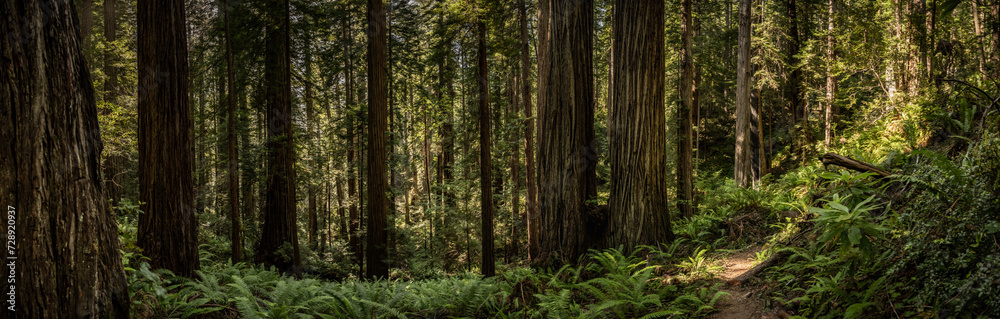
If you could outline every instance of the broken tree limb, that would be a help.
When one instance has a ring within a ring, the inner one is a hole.
[[[853,170],[861,172],[870,172],[882,177],[890,177],[892,174],[877,167],[876,166],[841,155],[834,153],[825,153],[820,159],[824,166],[829,165],[836,165]]]
[[[728,281],[727,284],[733,286],[738,286],[743,282],[757,275],[769,267],[779,264],[786,257],[791,253],[787,250],[782,250],[777,252],[764,261],[743,273],[735,278]]]

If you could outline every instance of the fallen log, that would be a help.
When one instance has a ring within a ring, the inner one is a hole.
[[[787,250],[783,250],[774,254],[764,261],[743,273],[735,278],[728,281],[727,284],[731,286],[738,286],[743,282],[755,276],[772,266],[779,264],[786,257],[791,253]]]
[[[892,174],[873,165],[845,156],[834,153],[825,153],[820,159],[824,166],[829,165],[835,165],[861,172],[868,172],[873,173],[881,177],[890,177]]]

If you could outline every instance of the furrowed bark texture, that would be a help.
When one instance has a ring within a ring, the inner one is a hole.
[[[197,217],[195,213],[195,202],[193,172],[193,146],[188,88],[187,48],[184,4],[183,0],[145,1],[139,3],[137,16],[138,24],[138,76],[139,80],[138,127],[140,209],[145,213],[139,215],[137,245],[142,248],[152,267],[169,269],[179,276],[193,277],[199,266],[197,239]]]
[[[664,101],[664,3],[658,1],[620,0],[615,3],[613,25],[615,40],[612,45],[615,63],[612,67],[612,108],[609,115],[609,153],[611,165],[611,182],[609,204],[611,246],[623,245],[626,251],[630,251],[640,245],[655,245],[671,241],[673,236],[669,221],[669,209],[667,201],[668,179],[666,132]]]
[[[6,215],[15,217],[16,244],[13,256],[5,248],[1,254],[5,264],[15,262],[16,312],[8,311],[6,302],[0,312],[0,318],[42,318],[77,317],[127,318],[130,305],[114,217],[110,213],[100,170],[100,156],[103,146],[99,128],[95,94],[79,37],[77,17],[68,1],[3,1],[0,7],[0,53],[0,136],[0,201]],[[1,287],[5,293],[10,290],[6,284]]]
[[[585,217],[588,211],[586,200],[596,195],[596,168],[597,158],[594,148],[594,112],[592,55],[593,2],[586,0],[544,0],[539,2],[540,23],[538,117],[539,143],[538,147],[539,201],[539,262],[562,261],[575,262],[586,250]]]

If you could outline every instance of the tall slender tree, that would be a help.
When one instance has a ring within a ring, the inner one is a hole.
[[[349,209],[349,246],[359,270],[359,276],[364,267],[363,260],[364,254],[359,232],[361,224],[359,211],[358,174],[356,168],[360,165],[355,165],[357,160],[356,149],[358,130],[355,121],[355,95],[353,65],[353,38],[350,25],[351,19],[349,15],[342,24],[344,40],[345,60],[345,67],[347,74],[345,81],[346,108],[348,113],[348,133],[350,141],[347,152],[347,177]]]
[[[618,0],[615,4],[613,16],[614,39],[612,49],[615,59],[612,68],[612,103],[608,122],[611,181],[609,204],[611,245],[622,245],[629,251],[640,245],[656,245],[673,240],[669,219],[669,211],[667,203],[667,184],[666,127],[664,97],[664,3],[660,1]]]
[[[834,44],[834,12],[835,0],[828,0],[828,13],[827,20],[828,24],[826,42],[826,95],[825,102],[826,106],[825,111],[824,142],[824,148],[829,148],[833,137],[832,130],[835,100],[835,81],[833,73],[833,66],[835,57]]]
[[[486,26],[482,16],[484,8],[477,8],[476,26],[477,42],[477,78],[479,93],[479,122],[480,162],[480,180],[482,221],[481,225],[482,247],[482,260],[481,271],[484,276],[491,277],[495,275],[493,218],[494,214],[493,192],[491,187],[492,177],[490,115],[488,84],[487,53],[485,40],[486,34]]]
[[[121,181],[122,167],[125,161],[120,151],[109,154],[103,164],[103,169],[107,194],[111,200],[113,206],[118,206],[122,193]],[[119,93],[118,76],[118,69],[116,66],[117,55],[108,49],[103,56],[103,71],[106,78],[104,84],[104,101],[117,106]],[[115,4],[116,0],[105,0],[103,5],[104,15],[104,35],[106,43],[112,43],[117,41],[117,16],[115,8]],[[110,108],[103,108],[101,111],[105,115],[111,113]]]
[[[758,120],[756,111],[751,104],[750,94],[752,89],[751,85],[752,73],[750,57],[751,46],[750,37],[752,32],[751,13],[751,0],[739,0],[738,17],[738,35],[736,109],[736,127],[735,166],[734,173],[737,184],[742,187],[754,187],[759,179],[759,166],[755,165],[758,145],[754,141],[758,138],[754,129]]]
[[[368,101],[368,122],[370,126],[368,132],[368,188],[369,203],[368,220],[368,259],[366,276],[370,278],[388,278],[387,253],[387,216],[388,212],[386,166],[386,130],[388,115],[386,85],[386,47],[387,35],[386,12],[381,0],[368,0],[368,39],[367,43]]]
[[[798,150],[802,163],[805,164],[807,160],[805,152],[807,141],[806,137],[807,127],[807,119],[804,105],[800,100],[800,89],[801,69],[798,65],[800,61],[798,57],[800,44],[800,37],[798,27],[799,20],[796,0],[786,0],[786,7],[788,20],[788,36],[789,36],[786,55],[789,72],[785,98],[793,117],[794,133],[794,144]]]
[[[521,56],[521,84],[522,88],[521,98],[525,121],[525,139],[524,144],[526,176],[526,205],[525,209],[527,225],[528,259],[533,259],[539,253],[538,232],[537,182],[535,176],[534,143],[533,139],[535,128],[534,121],[532,117],[531,80],[531,72],[529,55],[530,47],[528,40],[527,19],[527,5],[524,0],[519,0],[519,12]]]
[[[4,249],[1,255],[14,281],[5,280],[4,291],[16,292],[16,303],[5,304],[0,314],[1,318],[52,318],[65,317],[128,318],[130,305],[114,217],[109,209],[100,170],[101,139],[95,95],[80,38],[77,17],[68,1],[5,1],[0,4],[0,34],[9,35],[0,39],[0,106],[0,158],[0,200],[8,218],[9,229],[17,229],[14,250]]]
[[[993,52],[991,56],[992,57],[993,77],[1000,79],[1000,3],[995,2],[990,6],[992,21],[992,38]]]
[[[199,257],[197,243],[197,226],[193,188],[193,148],[188,90],[187,36],[183,0],[141,1],[138,6],[138,74],[139,78],[138,127],[140,209],[145,213],[139,215],[137,244],[154,267],[168,269],[181,276],[194,276],[199,267]]]
[[[239,181],[237,175],[237,165],[238,159],[236,149],[237,142],[235,129],[236,125],[235,110],[235,85],[231,39],[229,14],[231,9],[229,4],[229,0],[224,0],[225,39],[226,43],[227,77],[227,106],[228,124],[227,128],[228,146],[228,182],[231,228],[232,262],[239,263],[242,259],[242,255],[243,245],[241,233],[241,220],[239,212]]]
[[[978,61],[978,71],[983,74],[985,74],[986,55],[982,37],[982,25],[980,16],[981,16],[977,1],[971,1],[971,9],[974,25],[975,45],[978,52],[977,63]]]
[[[692,19],[691,4],[693,0],[681,0],[682,64],[681,83],[679,87],[682,102],[677,111],[677,171],[678,187],[677,191],[678,197],[678,208],[681,215],[687,217],[693,216],[694,212],[693,199],[693,142],[694,138],[692,126],[694,122],[695,96],[696,89],[692,37]],[[630,34],[622,34],[626,37],[633,36]],[[626,50],[635,48],[622,47]],[[646,43],[639,43],[636,45],[643,45]]]
[[[539,4],[539,36],[538,133],[539,213],[539,254],[536,258],[538,262],[547,263],[558,261],[575,261],[587,250],[587,242],[585,218],[589,210],[586,201],[596,195],[596,169],[597,157],[594,149],[593,46],[593,2],[589,0],[541,0]]]
[[[258,255],[259,262],[275,266],[281,271],[301,275],[301,269],[296,212],[293,118],[291,103],[290,34],[289,0],[275,0],[269,3],[268,14],[273,24],[267,28],[265,38],[267,45],[265,56],[265,88],[267,99],[267,185]]]

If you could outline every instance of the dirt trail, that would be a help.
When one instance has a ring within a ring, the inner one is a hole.
[[[709,318],[720,319],[732,319],[761,318],[765,317],[763,306],[757,295],[756,289],[739,286],[734,286],[724,285],[721,289],[731,295],[722,297],[716,306],[720,311],[707,317]],[[751,268],[756,253],[760,251],[761,247],[752,247],[722,259],[724,270],[719,276],[720,281],[724,283],[735,278]]]

